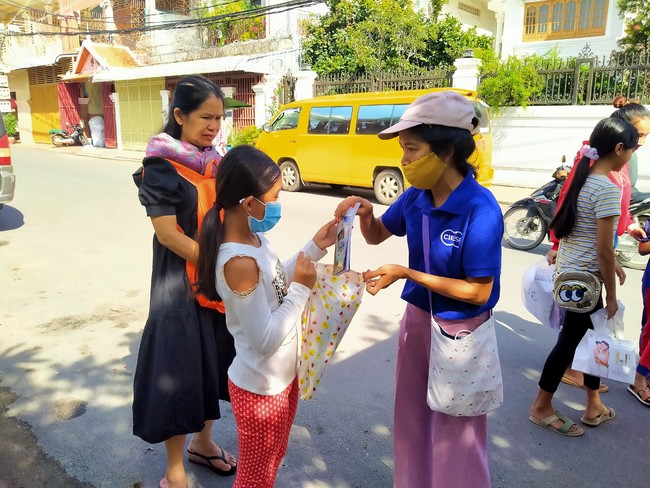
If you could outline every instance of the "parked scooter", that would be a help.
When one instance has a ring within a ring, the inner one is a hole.
[[[549,236],[550,223],[554,216],[557,206],[557,201],[563,185],[571,169],[571,165],[566,164],[563,155],[562,163],[554,172],[551,181],[534,191],[530,196],[513,203],[504,215],[504,239],[510,247],[522,250],[530,250],[542,243],[545,238]]]
[[[618,238],[618,244],[616,248],[616,256],[618,261],[621,265],[629,268],[642,270],[645,269],[647,262],[647,257],[641,256],[638,252],[638,242],[628,234],[626,233]],[[633,191],[631,202],[629,209],[632,215],[643,229],[647,219],[650,218],[650,192],[643,192]]]
[[[504,215],[504,239],[510,247],[522,250],[530,250],[542,243],[545,238],[549,236],[549,225],[556,211],[558,198],[571,166],[564,163],[564,157],[563,164],[557,168],[553,174],[553,180],[535,191],[528,197],[513,203]],[[616,252],[617,261],[623,266],[634,269],[644,270],[648,259],[638,253],[638,242],[627,233],[619,237]],[[650,192],[643,192],[633,191],[629,211],[642,228],[650,215]]]
[[[51,140],[55,147],[60,147],[64,145],[68,145],[79,144],[83,146],[87,145],[88,141],[84,134],[84,130],[81,124],[72,124],[72,130],[52,129],[49,131]],[[70,127],[70,124],[65,124],[69,127]]]

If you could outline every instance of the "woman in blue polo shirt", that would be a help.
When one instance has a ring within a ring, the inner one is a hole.
[[[406,110],[398,123],[378,134],[382,140],[398,136],[403,152],[402,169],[411,186],[380,218],[374,217],[372,203],[359,197],[348,197],[337,207],[336,216],[340,219],[349,207],[359,202],[360,230],[369,244],[378,244],[392,236],[408,236],[409,268],[391,263],[365,273],[367,291],[373,295],[400,279],[407,279],[402,296],[407,303],[399,334],[394,421],[394,488],[483,488],[491,486],[487,450],[487,415],[459,417],[433,411],[427,405],[427,387],[431,333],[431,313],[446,335],[453,337],[461,331],[473,331],[489,319],[500,293],[501,243],[503,228],[502,212],[492,194],[476,182],[475,168],[466,161],[476,148],[472,134],[478,122],[472,105],[460,95],[450,90],[428,94],[416,99]],[[425,266],[423,239],[423,217],[428,217],[429,265]]]

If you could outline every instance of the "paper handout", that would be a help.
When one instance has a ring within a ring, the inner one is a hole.
[[[334,262],[333,273],[336,275],[350,270],[350,252],[351,236],[354,219],[360,205],[359,202],[348,210],[337,226],[337,236],[335,244]]]

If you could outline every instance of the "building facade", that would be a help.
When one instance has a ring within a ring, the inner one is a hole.
[[[297,92],[308,93],[302,86],[311,86],[314,76],[313,72],[303,72],[300,57],[301,23],[314,13],[323,12],[323,6],[283,9],[281,0],[250,1],[242,21],[214,23],[206,21],[206,17],[223,15],[230,2],[213,8],[212,3],[198,0],[32,0],[25,8],[14,2],[0,5],[0,21],[4,36],[0,51],[13,96],[17,102],[21,138],[26,142],[49,142],[49,130],[96,115],[114,117],[107,125],[107,145],[135,149],[144,148],[149,137],[161,129],[174,86],[181,76],[189,74],[204,74],[220,84],[228,96],[250,106],[231,111],[232,126],[262,125],[268,117],[268,109],[273,106],[282,79],[291,75]],[[256,8],[261,15],[249,14]]]
[[[620,18],[615,0],[547,0],[541,1],[523,0],[490,0],[488,6],[494,13],[497,19],[502,18],[503,25],[495,42],[501,46],[502,58],[510,55],[543,54],[555,49],[560,57],[589,56],[606,57],[617,49],[617,41],[624,35],[624,19]]]

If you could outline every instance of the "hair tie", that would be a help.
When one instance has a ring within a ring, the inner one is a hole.
[[[599,157],[597,149],[587,144],[584,144],[580,150],[580,152],[581,156],[586,157],[591,160],[595,160],[594,161],[599,159]]]
[[[213,209],[214,207],[217,211],[221,211],[223,208],[223,206],[216,201],[215,201],[213,205]]]

